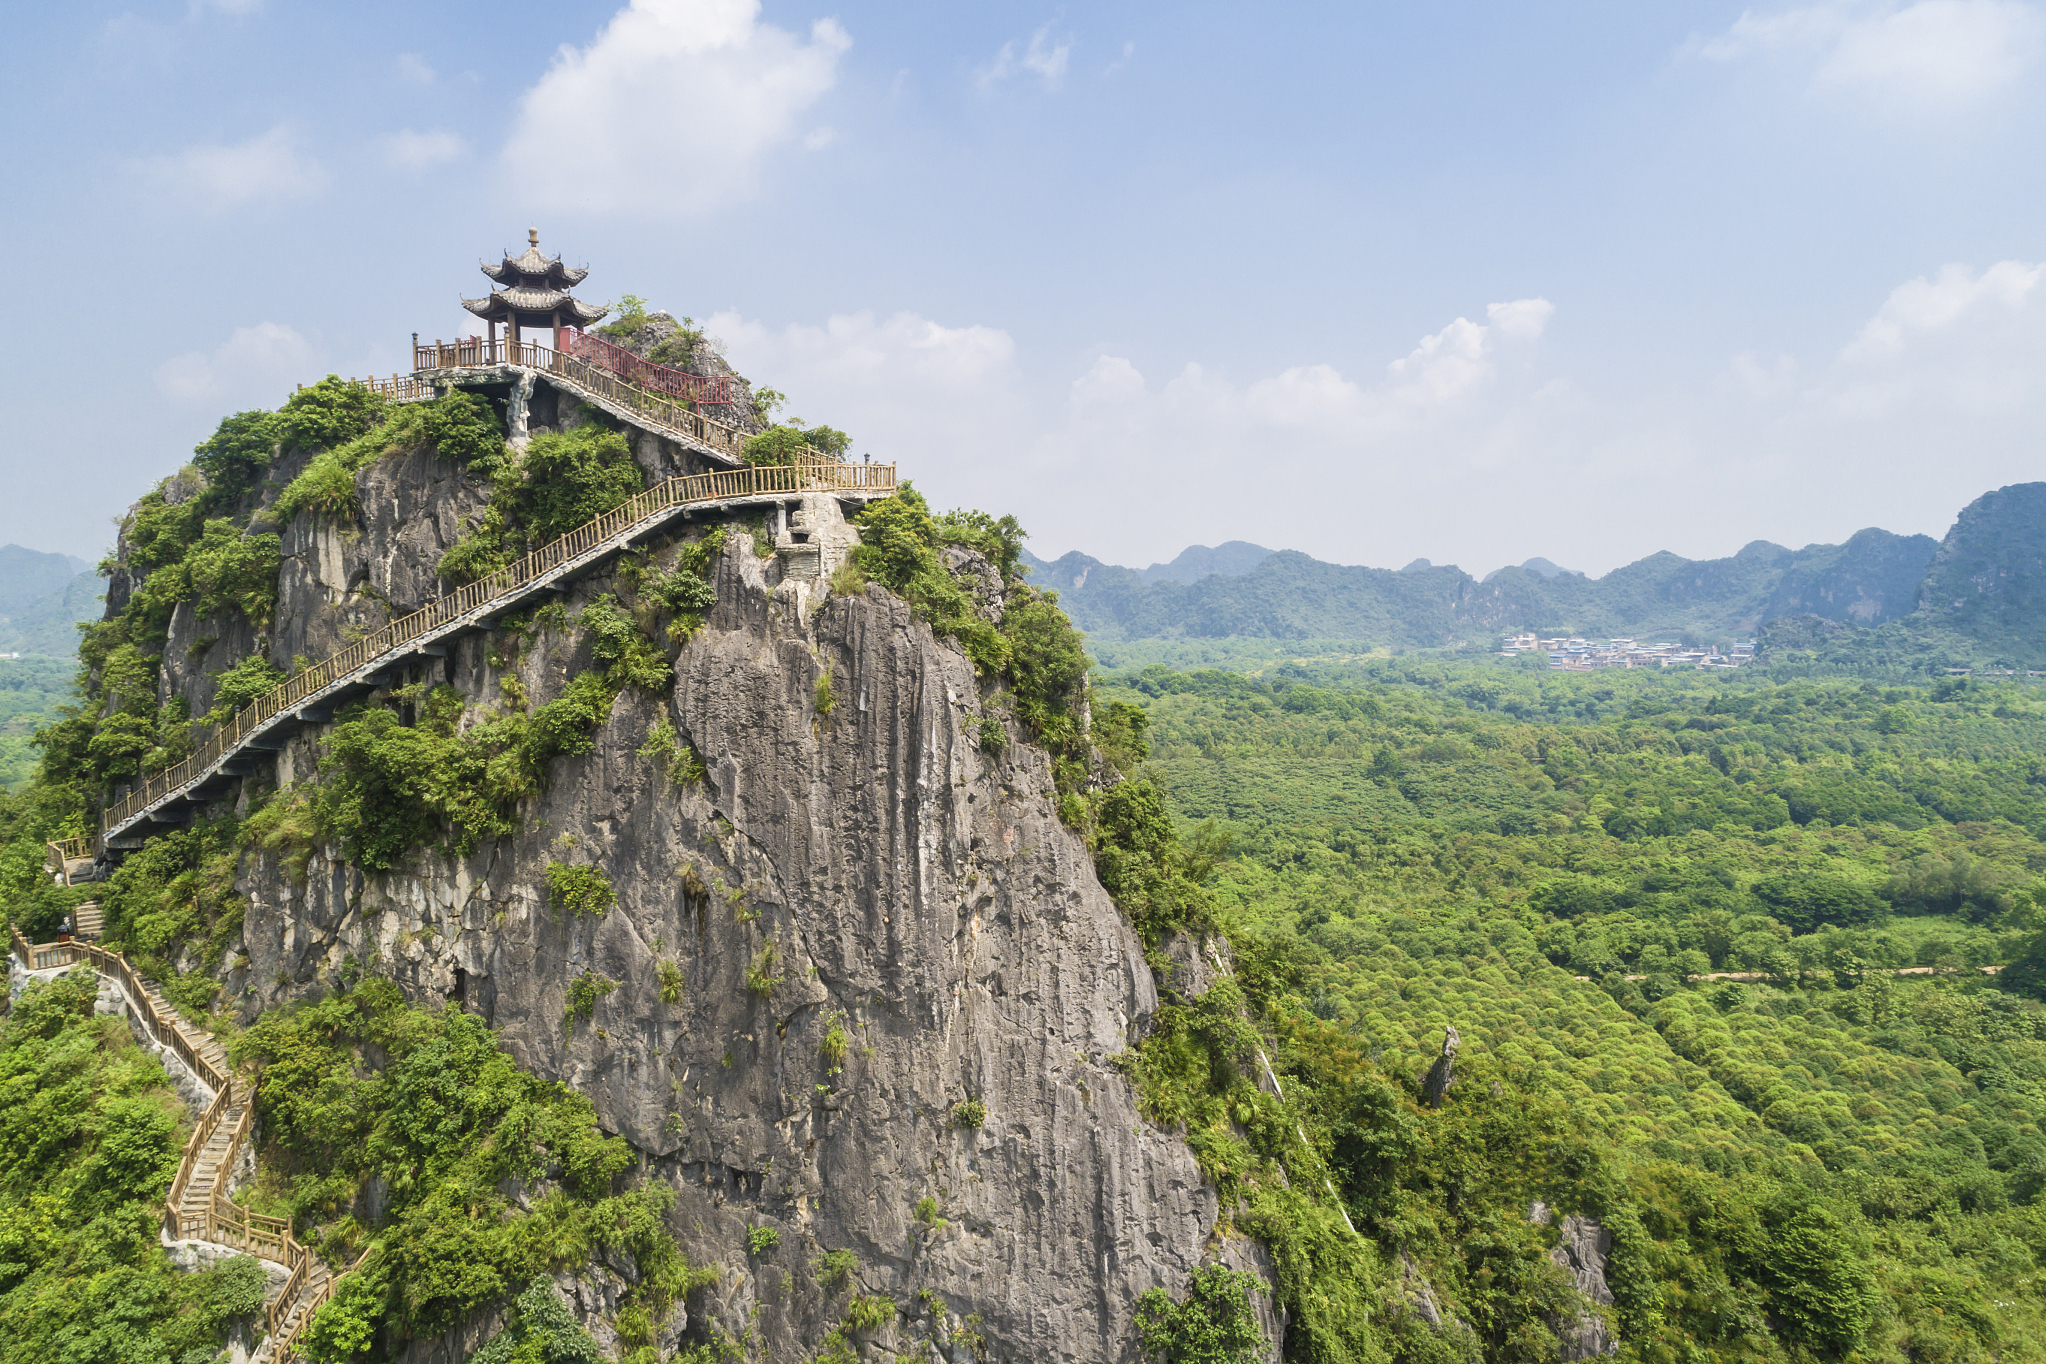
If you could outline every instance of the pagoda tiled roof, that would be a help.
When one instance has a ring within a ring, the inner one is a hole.
[[[607,306],[587,303],[573,298],[565,290],[521,285],[493,292],[481,299],[462,298],[462,306],[473,314],[485,318],[502,317],[509,313],[545,315],[565,306],[578,325],[587,325],[600,319],[610,311]]]
[[[481,271],[494,281],[507,284],[516,283],[535,285],[543,283],[559,288],[572,288],[587,277],[588,269],[564,266],[558,257],[548,257],[541,254],[536,245],[530,245],[525,252],[515,258],[507,251],[501,264],[495,265],[484,263]]]

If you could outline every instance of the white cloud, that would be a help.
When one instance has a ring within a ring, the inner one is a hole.
[[[443,130],[422,132],[406,129],[381,140],[387,162],[400,170],[417,173],[458,159],[467,152],[467,141],[455,133]]]
[[[802,144],[805,149],[811,151],[821,151],[835,144],[837,137],[836,129],[826,125],[814,129],[803,137]]]
[[[1911,341],[1950,332],[1965,323],[1980,320],[1999,311],[2009,313],[2026,307],[2046,268],[2039,265],[2004,260],[1978,275],[1963,264],[1947,264],[1931,279],[1920,277],[1898,286],[1842,353],[1843,361],[1862,364],[1898,360]]]
[[[315,194],[327,184],[326,171],[299,149],[296,136],[286,125],[279,125],[268,132],[240,144],[193,146],[173,155],[156,158],[144,166],[148,175],[162,190],[193,205],[218,210],[250,204],[282,201]]]
[[[311,371],[311,348],[303,336],[290,327],[268,321],[236,329],[227,340],[210,352],[191,352],[168,359],[158,366],[155,376],[158,390],[177,401],[212,402],[228,395],[275,404],[273,393],[289,383],[302,381]]]
[[[1120,56],[1103,69],[1103,75],[1112,75],[1127,65],[1134,55],[1135,43],[1132,41],[1126,41],[1123,45]]]
[[[195,19],[210,11],[231,15],[245,15],[259,11],[263,6],[264,0],[190,0],[189,13]]]
[[[1198,362],[1153,380],[1128,356],[1102,352],[1060,375],[1031,375],[1007,332],[988,326],[947,326],[913,314],[836,316],[820,325],[770,327],[729,312],[709,320],[738,369],[791,394],[791,413],[852,431],[856,449],[899,464],[940,505],[976,505],[1021,515],[1053,555],[1075,545],[1106,555],[1168,557],[1190,541],[1246,538],[1298,544],[1313,528],[1382,517],[1411,521],[1418,542],[1436,517],[1430,509],[1393,513],[1393,489],[1430,488],[1500,466],[1519,448],[1492,433],[1511,428],[1526,381],[1517,368],[1502,381],[1494,363],[1507,348],[1532,343],[1553,308],[1543,299],[1494,305],[1483,324],[1458,318],[1392,363],[1384,380],[1359,382],[1327,364],[1309,364],[1242,381]],[[1353,562],[1372,553],[1329,534],[1312,547]],[[1451,522],[1448,498],[1427,502]]]
[[[436,71],[419,53],[402,53],[395,60],[400,77],[408,81],[423,85],[430,85],[436,80]]]
[[[1832,0],[1770,13],[1745,12],[1728,31],[1696,48],[1707,59],[1723,61],[1769,56],[1791,60],[1808,69],[1813,89],[1871,98],[1901,98],[1920,106],[1956,106],[1980,101],[2015,83],[2036,64],[2046,41],[2046,20],[2036,6],[2014,0],[1921,0],[1901,6],[1888,0]]]
[[[1480,325],[1460,317],[1436,334],[1424,338],[1413,352],[1387,366],[1394,383],[1394,395],[1405,402],[1426,405],[1445,403],[1493,376],[1490,356],[1494,347],[1494,331],[1508,341],[1532,341],[1540,337],[1554,308],[1546,299],[1532,298],[1488,305],[1488,324]]]
[[[1694,558],[1730,554],[1751,539],[1836,542],[1864,526],[1941,535],[1960,507],[1990,487],[2038,479],[2037,440],[2046,412],[2046,263],[2010,262],[1940,268],[1886,290],[1809,354],[1764,350],[1660,383],[1589,363],[1563,370],[1546,337],[1555,310],[1539,297],[1496,303],[1365,365],[1305,364],[1230,372],[1240,353],[1219,344],[1194,361],[1159,362],[1115,347],[1035,357],[995,325],[949,325],[909,313],[840,315],[815,324],[770,326],[729,313],[710,320],[739,370],[792,395],[792,413],[851,431],[857,451],[896,463],[935,502],[1018,514],[1046,558],[1077,548],[1118,563],[1166,560],[1187,545],[1243,538],[1340,562],[1395,566],[1419,555],[1479,571],[1539,554],[1598,573],[1664,548]]]
[[[1025,73],[1033,74],[1040,78],[1047,89],[1056,89],[1065,75],[1074,44],[1071,36],[1055,43],[1050,37],[1051,26],[1047,24],[1032,34],[1026,49],[1019,58],[1013,42],[1005,43],[991,62],[976,71],[976,83],[984,93],[1005,81]],[[1132,44],[1125,47],[1125,60],[1133,48]]]
[[[1531,341],[1541,337],[1554,310],[1553,303],[1541,298],[1530,298],[1488,305],[1488,320],[1504,338],[1517,341]]]
[[[701,213],[751,194],[766,153],[798,137],[801,116],[834,85],[837,60],[852,41],[833,18],[814,22],[807,39],[759,21],[759,0],[632,0],[586,48],[562,47],[553,66],[522,98],[519,119],[502,155],[509,166],[548,168],[522,185],[539,204],[608,213],[647,209],[681,217]]]

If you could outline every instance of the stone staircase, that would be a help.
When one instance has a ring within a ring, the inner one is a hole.
[[[250,1364],[281,1364],[275,1353],[279,1341],[291,1342],[285,1348],[295,1354],[294,1345],[318,1308],[330,1296],[336,1276],[321,1262],[315,1259],[308,1274],[283,1313],[276,1320],[276,1325],[250,1357]]]
[[[74,936],[96,942],[101,936],[104,925],[103,913],[99,902],[88,902],[78,906],[74,912]]]
[[[227,1186],[252,1134],[252,1092],[245,1077],[235,1075],[220,1041],[183,1019],[151,980],[136,971],[124,956],[94,943],[104,922],[95,903],[74,911],[78,935],[65,943],[29,944],[11,924],[7,930],[12,953],[30,971],[56,971],[84,964],[120,989],[132,1008],[137,1028],[160,1045],[166,1066],[180,1065],[214,1095],[186,1147],[164,1211],[162,1233],[167,1247],[185,1241],[251,1255],[281,1267],[287,1273],[281,1291],[265,1305],[263,1339],[251,1358],[254,1364],[286,1364],[313,1315],[332,1294],[339,1276],[296,1240],[286,1219],[264,1217],[232,1204]]]
[[[211,1209],[216,1188],[225,1196],[232,1174],[231,1163],[240,1154],[236,1137],[247,1101],[237,1085],[232,1088],[220,1120],[205,1145],[196,1154],[192,1172],[180,1200],[179,1213],[186,1217],[202,1217]]]

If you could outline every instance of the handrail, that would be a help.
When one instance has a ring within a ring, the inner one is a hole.
[[[491,340],[475,337],[449,342],[421,343],[414,348],[414,373],[505,365],[541,371],[567,387],[627,409],[649,425],[735,460],[742,459],[746,433],[696,413],[687,403],[633,383],[588,360],[527,341]]]
[[[782,466],[754,466],[671,478],[519,560],[387,625],[328,658],[283,681],[244,708],[192,756],[152,776],[102,815],[99,844],[214,767],[272,719],[342,682],[388,665],[387,656],[431,633],[461,625],[543,581],[552,580],[617,540],[627,544],[666,520],[676,508],[690,504],[769,495],[823,492],[886,494],[896,490],[896,467],[891,464],[854,464],[820,460]]]
[[[648,361],[633,352],[585,331],[569,327],[567,331],[570,355],[592,362],[642,386],[700,404],[727,405],[735,401],[731,377],[697,375]]]
[[[314,1254],[294,1237],[289,1220],[252,1213],[237,1206],[224,1193],[225,1173],[233,1168],[254,1128],[253,1096],[236,1091],[236,1082],[187,1038],[177,1013],[160,1013],[125,955],[90,943],[68,942],[29,944],[11,921],[8,928],[11,951],[32,971],[89,963],[98,974],[118,976],[141,1024],[162,1044],[172,1049],[215,1094],[188,1137],[163,1207],[162,1226],[171,1240],[200,1240],[236,1247],[289,1267],[285,1288],[266,1309],[266,1331],[274,1337],[288,1321],[297,1296],[310,1274]],[[186,1212],[182,1204],[204,1153],[229,1109],[238,1102],[242,1111],[216,1166],[217,1175],[204,1208]],[[273,1361],[283,1361],[313,1312],[334,1292],[332,1279],[306,1307],[286,1341],[271,1353]]]
[[[378,1246],[372,1245],[364,1250],[353,1263],[330,1277],[305,1305],[303,1311],[288,1326],[281,1337],[276,1336],[277,1327],[271,1327],[275,1343],[270,1358],[272,1364],[284,1364],[322,1306],[335,1295],[342,1279],[362,1269],[378,1251]],[[278,1302],[290,1301],[283,1295],[279,1295]]]
[[[79,835],[60,839],[46,841],[50,870],[60,876],[66,875],[66,862],[96,856],[97,849],[94,835]]]

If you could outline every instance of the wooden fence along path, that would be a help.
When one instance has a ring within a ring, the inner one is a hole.
[[[230,1072],[225,1052],[210,1035],[189,1026],[121,954],[88,942],[68,941],[30,945],[11,923],[8,932],[13,953],[29,971],[61,969],[83,964],[120,985],[142,1029],[178,1058],[214,1096],[191,1131],[162,1211],[162,1230],[168,1241],[195,1240],[225,1245],[283,1266],[290,1272],[282,1289],[265,1310],[266,1343],[254,1360],[280,1364],[287,1360],[319,1306],[331,1297],[338,1279],[293,1234],[288,1220],[253,1214],[235,1205],[225,1192],[228,1179],[253,1129],[254,1104],[246,1079]]]
[[[345,692],[406,660],[436,640],[478,628],[521,601],[657,530],[685,507],[782,498],[820,492],[880,497],[896,490],[896,470],[893,464],[854,464],[819,460],[791,466],[756,466],[671,478],[516,562],[389,624],[338,653],[280,683],[225,724],[191,757],[150,777],[104,813],[98,835],[51,842],[48,848],[52,872],[63,875],[66,861],[100,855],[111,841],[130,834],[170,803],[192,797],[244,749],[277,747],[264,739],[275,727],[316,721]]]
[[[597,338],[572,332],[572,348],[565,353],[531,342],[476,338],[419,344],[414,351],[414,376],[354,381],[401,402],[433,397],[437,381],[419,374],[508,366],[537,371],[580,397],[659,433],[733,461],[743,459],[744,432],[694,412],[692,404],[730,402],[734,396],[729,379],[713,380],[653,365]]]

